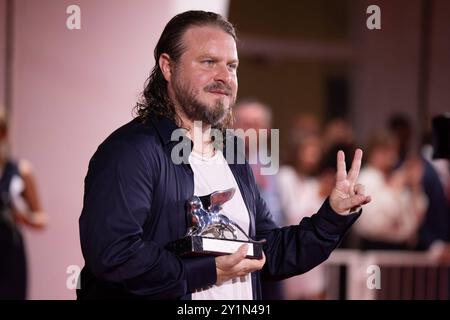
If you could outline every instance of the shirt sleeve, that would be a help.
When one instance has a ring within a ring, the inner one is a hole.
[[[91,160],[85,182],[85,191],[83,211],[79,221],[81,245],[87,268],[97,277],[105,281],[118,284],[133,294],[158,298],[179,298],[199,288],[213,284],[216,280],[215,258],[182,259],[161,247],[153,241],[143,238],[143,227],[151,210],[153,188],[155,184],[155,168],[151,168],[151,162],[135,147],[129,143],[121,141],[110,142],[101,146]]]

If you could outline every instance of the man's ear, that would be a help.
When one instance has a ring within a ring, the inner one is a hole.
[[[172,73],[172,62],[169,55],[165,53],[164,53],[160,55],[158,63],[164,77],[167,82],[170,82]]]

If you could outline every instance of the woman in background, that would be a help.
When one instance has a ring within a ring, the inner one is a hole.
[[[43,211],[38,196],[35,181],[32,173],[31,166],[28,162],[23,160],[17,161],[10,158],[8,152],[8,134],[6,117],[4,112],[0,110],[0,300],[6,299],[23,300],[26,298],[27,278],[26,255],[23,240],[20,229],[20,223],[34,228],[41,229],[46,226],[47,216]]]
[[[321,141],[319,136],[313,133],[303,133],[298,136],[292,151],[292,166],[284,166],[280,168],[278,176],[278,182],[283,212],[285,213],[286,225],[291,225],[298,224],[304,217],[308,217],[317,212],[326,197],[321,194],[321,181],[318,174],[321,158]],[[283,281],[284,293],[288,300],[319,300],[325,298],[325,276],[323,267],[319,265],[313,269],[304,274],[287,279]]]
[[[355,224],[354,231],[360,236],[362,248],[368,250],[385,249],[403,250],[415,248],[418,237],[418,230],[423,220],[428,201],[421,185],[423,170],[422,162],[416,159],[407,159],[401,167],[395,168],[399,155],[397,140],[390,133],[381,131],[373,134],[367,148],[367,164],[362,168],[358,181],[365,185],[366,189],[373,197],[373,201],[365,209],[364,214]]]

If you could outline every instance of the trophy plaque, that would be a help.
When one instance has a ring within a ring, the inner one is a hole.
[[[170,243],[165,247],[169,250],[180,256],[201,256],[208,255],[217,256],[235,253],[242,244],[248,243],[248,250],[246,258],[254,259],[258,259],[262,258],[264,240],[257,241],[250,238],[246,232],[236,223],[225,215],[222,211],[223,204],[231,199],[235,192],[235,188],[231,188],[226,190],[213,192],[209,195],[200,197],[194,195],[187,203],[187,215],[189,227],[185,237]],[[237,231],[241,232],[245,238],[244,240],[237,239]]]

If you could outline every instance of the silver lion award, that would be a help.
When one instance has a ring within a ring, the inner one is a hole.
[[[226,216],[222,211],[222,206],[234,196],[235,192],[235,188],[231,188],[223,191],[216,191],[206,196],[199,197],[194,195],[187,203],[187,207],[188,229],[185,237],[167,244],[167,249],[180,256],[195,256],[208,255],[217,256],[235,253],[242,244],[247,243],[248,247],[247,258],[254,259],[258,259],[262,258],[263,246],[266,240],[257,241],[250,238],[244,230],[237,224]],[[237,229],[241,232],[247,240],[238,240],[237,234]]]

